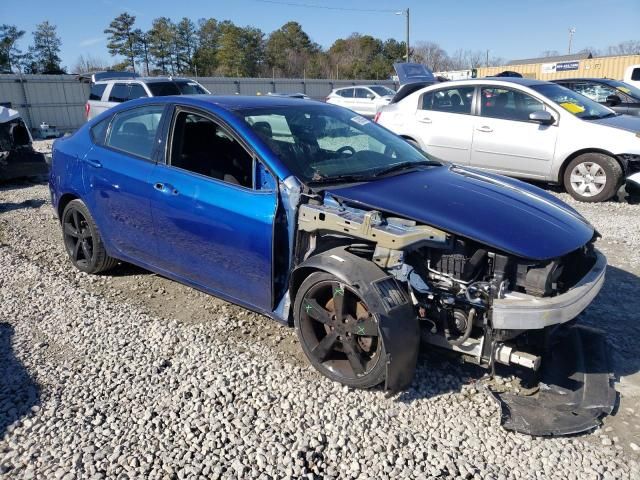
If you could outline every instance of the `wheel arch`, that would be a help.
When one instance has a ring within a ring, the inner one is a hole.
[[[290,297],[293,304],[301,284],[308,275],[316,271],[326,272],[355,288],[371,308],[377,313],[382,337],[387,355],[386,390],[397,391],[406,388],[412,381],[416,365],[420,341],[420,329],[418,320],[408,296],[398,284],[396,280],[371,261],[349,252],[348,247],[342,246],[331,249],[310,257],[293,270],[290,282]]]
[[[560,167],[556,176],[556,180],[561,186],[564,182],[564,177],[566,169],[570,162],[579,156],[588,153],[597,153],[601,154],[606,155],[614,159],[621,167],[624,173],[625,167],[617,156],[609,151],[603,149],[595,148],[585,148],[572,153],[565,159]]]
[[[67,205],[72,201],[76,199],[81,199],[78,195],[74,193],[65,193],[59,198],[56,211],[59,220],[62,221],[62,215]]]

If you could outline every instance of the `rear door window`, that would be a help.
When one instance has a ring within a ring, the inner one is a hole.
[[[354,94],[354,89],[352,88],[346,88],[348,89],[343,89],[338,91],[339,95],[346,98],[353,98]]]
[[[95,143],[99,145],[103,145],[105,140],[108,129],[111,120],[111,116],[101,121],[92,127],[90,131],[92,139]]]
[[[364,88],[356,88],[355,91],[355,97],[361,99],[367,99],[367,95],[371,93],[366,89]]]
[[[90,92],[89,100],[100,101],[107,85],[107,84],[102,83],[104,84],[95,84],[91,85]]]
[[[127,101],[128,97],[128,91],[129,89],[127,84],[121,83],[115,83],[112,87],[109,97],[108,102],[114,102],[121,103]]]
[[[138,84],[132,84],[131,83],[129,92],[128,97],[129,100],[148,97],[148,95],[146,91],[142,85]]]
[[[434,91],[423,94],[421,105],[423,110],[429,110],[450,113],[471,114],[474,86],[468,87],[459,87]]]
[[[157,131],[161,121],[164,108],[162,105],[151,105],[132,109],[121,112],[115,115],[105,145],[112,148],[150,160],[152,157]]]

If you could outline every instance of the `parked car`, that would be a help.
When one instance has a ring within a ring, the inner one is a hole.
[[[398,102],[383,108],[376,118],[377,122],[414,143],[431,155],[455,163],[520,178],[559,183],[576,199],[588,202],[604,201],[615,195],[626,178],[636,182],[640,168],[640,118],[617,114],[612,110],[555,83],[519,78],[484,79],[450,82],[421,89]]]
[[[123,102],[139,98],[176,95],[210,94],[208,90],[194,80],[184,78],[162,77],[143,77],[133,76],[128,72],[116,72],[119,74],[123,73],[128,75],[123,77],[119,75],[115,78],[111,78],[105,75],[101,76],[91,84],[89,98],[85,106],[85,114],[88,121],[103,112]]]
[[[619,113],[640,116],[640,89],[617,80],[594,78],[576,78],[574,79],[567,79],[553,80],[553,82],[570,89],[614,110]]]
[[[632,65],[627,67],[624,74],[623,81],[629,85],[632,85],[640,89],[640,64],[635,64],[637,65]]]
[[[372,118],[381,107],[388,104],[396,93],[394,90],[382,85],[360,85],[358,86],[346,87],[335,89],[326,97],[326,103],[342,106],[347,108],[361,115]]]
[[[49,170],[46,156],[34,150],[32,143],[33,139],[29,130],[18,111],[4,106],[0,106],[0,181],[10,180],[22,177],[38,177],[48,174]]]
[[[598,417],[611,411],[615,395],[605,374],[607,365],[593,365],[598,351],[589,345],[588,370],[572,364],[582,352],[581,329],[567,324],[589,305],[603,285],[606,259],[593,245],[598,235],[586,219],[549,193],[519,181],[439,162],[382,127],[346,109],[309,100],[262,96],[185,96],[134,100],[117,106],[81,127],[73,136],[55,141],[50,185],[52,204],[60,220],[64,244],[72,263],[82,272],[103,273],[120,261],[130,262],[295,326],[302,349],[313,366],[328,378],[353,387],[370,387],[383,383],[393,392],[411,384],[422,333],[431,347],[456,352],[487,368],[502,363],[536,371],[543,357],[557,380],[566,367],[585,389],[555,390],[543,367],[539,373],[545,384],[545,401],[561,398],[562,406],[554,410],[552,431],[541,417],[529,418],[527,411],[514,413],[518,430],[542,435],[594,427]],[[564,340],[571,338],[571,349],[563,348]]]

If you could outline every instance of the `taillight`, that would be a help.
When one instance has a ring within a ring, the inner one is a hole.
[[[85,106],[85,116],[88,118],[90,110],[90,104],[87,102]]]
[[[381,115],[381,112],[379,111],[377,112],[376,113],[374,117],[374,122],[377,123],[378,123],[378,121]]]

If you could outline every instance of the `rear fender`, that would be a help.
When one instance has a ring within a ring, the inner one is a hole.
[[[419,322],[408,297],[396,280],[370,261],[349,252],[347,247],[338,247],[310,257],[296,268],[292,274],[291,289],[292,296],[295,296],[297,288],[311,271],[324,271],[333,275],[354,288],[376,316],[380,327],[383,345],[386,353],[387,369],[385,389],[395,392],[408,388],[413,378],[416,366],[420,340]]]

